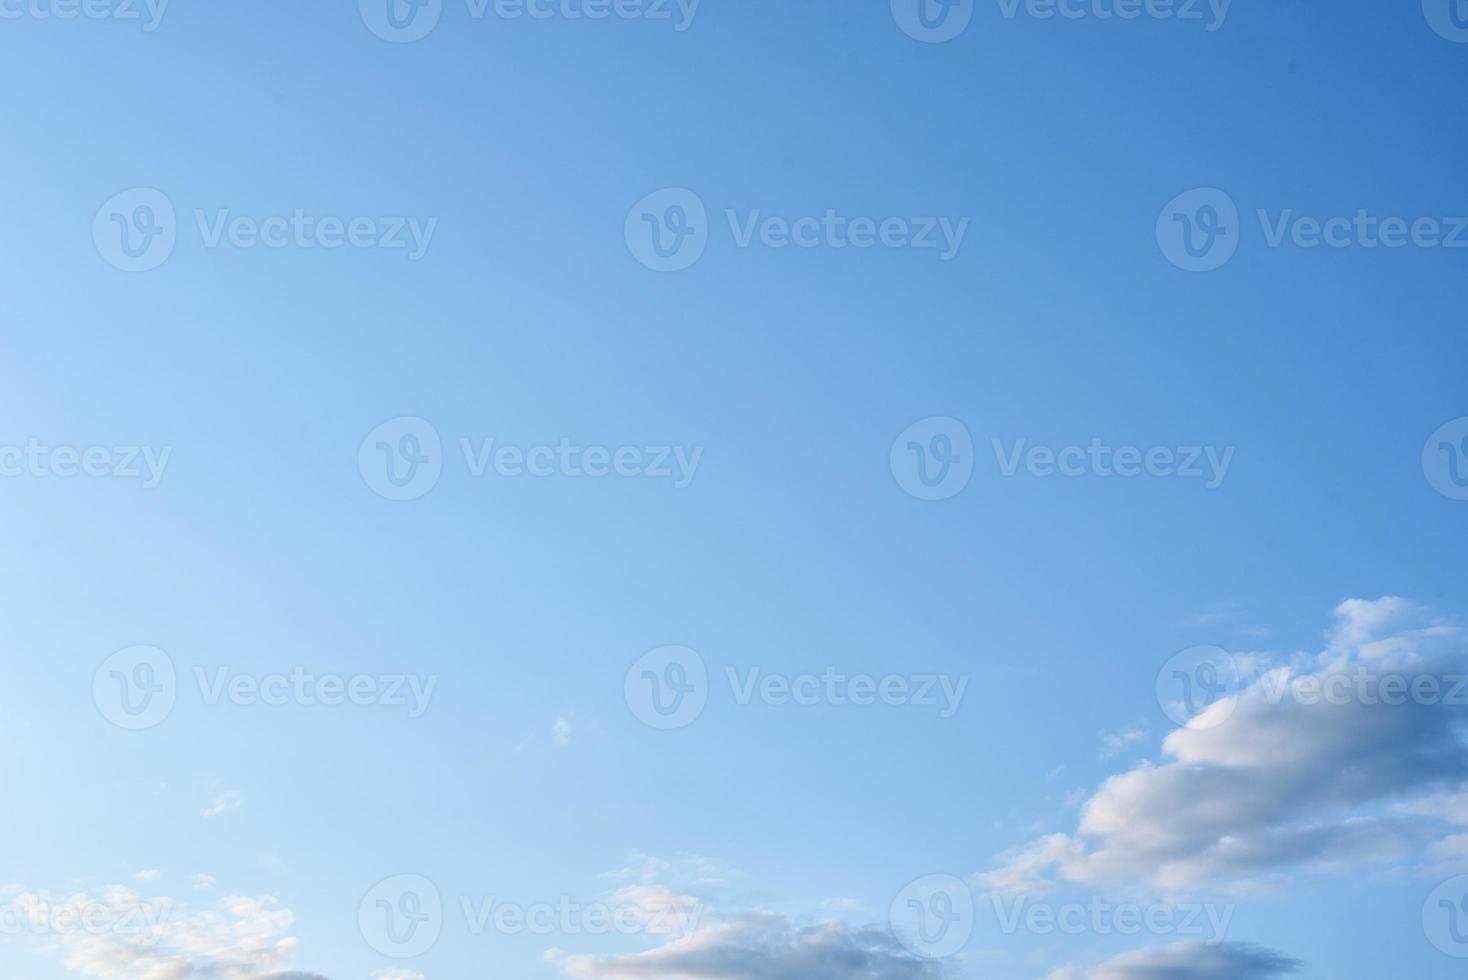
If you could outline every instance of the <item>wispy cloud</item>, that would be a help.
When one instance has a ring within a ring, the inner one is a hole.
[[[216,795],[212,801],[202,812],[204,819],[213,818],[237,809],[242,805],[242,795],[236,791],[228,791]]]
[[[854,929],[836,920],[800,928],[784,916],[771,913],[752,913],[733,922],[717,925],[656,949],[637,954],[604,956],[569,956],[553,949],[546,957],[560,964],[568,976],[588,980],[649,980],[676,977],[686,980],[881,980],[938,980],[945,975],[939,963],[914,957],[886,931],[874,928]]]
[[[1123,954],[1099,966],[1084,970],[1068,967],[1051,973],[1046,980],[1276,980],[1299,970],[1299,963],[1262,947],[1234,943],[1210,945],[1199,942],[1188,942]]]

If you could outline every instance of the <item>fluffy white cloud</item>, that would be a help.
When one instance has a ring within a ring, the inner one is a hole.
[[[692,936],[640,954],[617,956],[566,956],[553,952],[549,957],[560,960],[568,976],[593,980],[817,980],[938,980],[944,975],[939,964],[912,956],[884,929],[854,929],[834,920],[801,929],[784,916],[758,912],[729,923],[712,926]]]
[[[1264,948],[1242,944],[1207,945],[1202,943],[1180,943],[1169,946],[1137,951],[1121,955],[1087,971],[1068,967],[1050,974],[1047,980],[1275,980],[1298,971],[1299,963]]]
[[[28,890],[14,896],[6,904],[27,923],[28,933],[44,947],[59,949],[65,967],[85,976],[113,980],[177,980],[206,977],[212,980],[325,980],[314,975],[282,971],[299,947],[299,941],[288,934],[295,918],[273,898],[230,896],[209,909],[193,910],[169,897],[146,897],[123,885],[110,885],[94,891],[55,896]]]
[[[1468,781],[1468,749],[1458,734],[1466,714],[1455,679],[1468,672],[1468,633],[1399,598],[1342,603],[1325,651],[1263,672],[1234,697],[1222,700],[1164,741],[1165,763],[1143,765],[1111,778],[1083,805],[1076,834],[1043,837],[1008,855],[1003,866],[979,879],[995,891],[1036,891],[1058,884],[1119,885],[1142,883],[1169,890],[1270,878],[1293,866],[1345,867],[1406,857],[1425,850],[1445,857],[1444,818],[1453,812]],[[1433,695],[1398,697],[1418,683]]]

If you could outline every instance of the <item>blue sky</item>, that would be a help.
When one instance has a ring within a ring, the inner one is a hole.
[[[0,383],[3,647],[12,682],[0,687],[0,974],[22,980],[76,977],[381,980],[465,977],[1149,978],[1459,976],[1468,947],[1450,928],[1468,890],[1468,754],[1448,692],[1391,706],[1361,694],[1313,704],[1308,686],[1337,677],[1453,678],[1462,672],[1468,436],[1461,304],[1468,11],[1448,6],[1079,2],[930,4],[624,0],[593,20],[582,4],[409,6],[138,3],[0,2],[0,81],[6,83]],[[1177,671],[1208,696],[1178,714]],[[67,929],[66,910],[102,910],[95,929]],[[588,908],[625,916],[622,929],[589,926]],[[553,929],[514,926],[555,906]]]

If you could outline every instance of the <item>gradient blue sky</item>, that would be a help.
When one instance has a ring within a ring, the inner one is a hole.
[[[379,880],[405,871],[429,876],[453,905],[461,894],[525,903],[605,894],[613,871],[659,856],[659,884],[693,893],[719,911],[878,924],[908,881],[937,871],[975,882],[1037,836],[1077,830],[1073,793],[1164,755],[1155,675],[1173,653],[1201,643],[1280,656],[1324,650],[1342,600],[1406,596],[1439,626],[1466,611],[1468,504],[1435,493],[1419,461],[1425,439],[1468,409],[1463,250],[1268,247],[1254,214],[1464,216],[1468,47],[1435,34],[1417,4],[1234,3],[1221,30],[1175,20],[1040,19],[979,2],[967,31],[943,45],[914,42],[883,3],[704,0],[689,31],[647,21],[475,20],[450,0],[434,33],[410,45],[375,38],[352,3],[171,3],[156,31],[119,21],[0,20],[3,131],[0,445],[171,446],[166,479],[148,491],[125,479],[0,478],[0,612],[9,683],[0,686],[0,884],[56,895],[119,883],[205,911],[228,895],[275,898],[301,948],[276,968],[365,980],[398,968],[440,978],[563,976],[544,950],[619,955],[659,946],[651,937],[470,935],[456,922],[422,959],[392,964],[358,935],[358,901]],[[1307,978],[1458,977],[1463,969],[1423,937],[1422,902],[1445,872],[1417,851],[1274,868],[1289,881],[1202,891],[1238,904],[1228,936],[1302,961]],[[643,652],[670,643],[697,649],[711,668],[968,675],[971,685],[954,719],[919,709],[741,706],[716,692],[696,724],[658,733],[627,710],[623,674]],[[90,692],[99,663],[135,643],[209,670],[435,674],[439,686],[423,718],[390,708],[210,707],[186,690],[163,725],[128,733],[100,716]],[[703,447],[696,481],[469,478],[453,444],[460,436],[513,443]],[[397,251],[204,248],[193,209],[262,216],[300,209],[319,215],[437,217],[431,250],[416,263]],[[1235,447],[1226,482],[1001,477],[990,439],[1048,444]],[[724,209],[784,215],[948,216],[970,220],[962,251],[736,248]],[[966,957],[939,965],[953,977],[1029,978],[1172,942],[1172,937],[998,935],[982,914]],[[129,275],[102,261],[90,231],[102,202],[134,186],[162,189],[180,211],[178,248],[158,270]],[[639,266],[622,234],[629,207],[660,187],[689,187],[710,209],[712,242],[692,269],[661,275]],[[394,504],[364,486],[357,449],[375,425],[408,414],[429,420],[445,440],[444,476],[429,496]],[[1153,229],[1167,201],[1198,186],[1222,188],[1244,212],[1238,254],[1219,271],[1187,274],[1164,258]],[[933,415],[962,419],[976,442],[973,480],[952,499],[924,503],[902,492],[887,462],[898,433]],[[47,937],[0,936],[0,974],[21,980],[77,977]],[[1084,895],[1146,893],[1136,881],[1083,888]],[[1103,732],[1144,732],[1106,758]]]

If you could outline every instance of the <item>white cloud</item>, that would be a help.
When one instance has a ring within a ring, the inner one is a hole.
[[[670,935],[686,936],[698,931],[705,907],[697,898],[678,893],[659,885],[636,884],[622,887],[609,895],[609,904],[616,909],[636,909],[638,923],[646,934],[665,936]]]
[[[158,869],[147,869],[136,873],[133,878],[140,882],[150,882],[158,880],[161,876],[161,871]]]
[[[560,717],[555,721],[552,731],[553,740],[556,746],[564,748],[570,745],[574,739],[575,731],[572,723],[567,717]]]
[[[853,928],[833,920],[800,929],[784,916],[757,912],[730,923],[720,924],[648,952],[618,956],[567,956],[554,951],[550,956],[560,962],[567,976],[589,980],[658,980],[675,977],[683,980],[937,980],[944,976],[939,964],[910,955],[886,930]]]
[[[1097,967],[1085,970],[1068,967],[1051,973],[1046,980],[1275,980],[1298,971],[1299,963],[1261,947],[1234,943],[1210,945],[1195,941],[1123,954]]]
[[[201,890],[206,890],[211,888],[215,885],[216,881],[215,877],[208,874],[201,873],[193,876],[192,880],[193,888]]]
[[[236,791],[228,791],[217,795],[210,804],[201,812],[204,818],[212,818],[237,809],[242,805],[242,795]]]
[[[311,975],[280,971],[299,949],[300,941],[288,934],[295,918],[272,897],[229,896],[207,909],[194,910],[169,897],[146,897],[123,885],[109,885],[96,890],[57,897],[35,892],[23,893],[10,903],[17,912],[44,924],[62,908],[86,910],[86,929],[36,929],[35,934],[44,948],[59,950],[64,966],[81,975],[108,980],[179,980],[196,977],[214,980],[322,980]]]
[[[1305,696],[1312,686],[1362,675],[1442,678],[1468,669],[1468,633],[1399,598],[1371,601],[1351,600],[1340,605],[1325,651],[1267,671],[1232,699],[1225,699],[1164,740],[1162,764],[1145,763],[1107,780],[1083,806],[1076,832],[1040,838],[1008,855],[1003,866],[979,879],[997,891],[1037,891],[1058,884],[1142,884],[1182,890],[1211,883],[1257,883],[1300,865],[1334,869],[1405,858],[1434,849],[1443,857],[1443,815],[1468,783],[1468,751],[1458,733],[1464,710],[1442,700],[1410,699],[1397,705],[1359,697],[1323,700]]]

